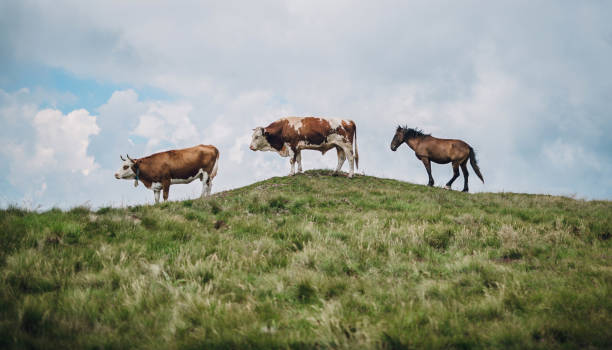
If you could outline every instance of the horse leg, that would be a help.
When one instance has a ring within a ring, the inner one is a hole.
[[[453,162],[452,164],[453,172],[453,176],[447,183],[445,187],[447,189],[451,189],[452,183],[457,179],[455,178],[459,177],[459,163],[457,162]]]
[[[427,171],[429,179],[428,186],[433,186],[434,184],[434,180],[432,176],[431,170],[431,166],[429,158],[425,157],[421,157],[421,159]]]
[[[467,167],[467,160],[461,164],[461,168],[463,173],[464,181],[464,187],[462,191],[464,192],[468,192],[469,191],[468,186],[468,181],[469,173]]]

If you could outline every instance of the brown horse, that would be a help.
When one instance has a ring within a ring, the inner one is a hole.
[[[464,178],[464,185],[463,192],[468,192],[468,174],[467,164],[468,158],[473,169],[484,184],[483,177],[477,164],[475,153],[472,147],[462,140],[435,138],[428,134],[424,134],[421,130],[398,126],[391,144],[391,150],[396,151],[399,146],[405,142],[415,153],[416,157],[422,161],[427,171],[429,178],[428,186],[434,186],[434,180],[431,173],[431,162],[442,164],[452,163],[453,171],[453,176],[446,185],[446,189],[450,189],[454,181],[459,175],[459,166],[461,166]]]

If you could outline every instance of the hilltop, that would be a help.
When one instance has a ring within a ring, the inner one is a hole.
[[[15,208],[0,211],[0,348],[286,348],[539,348],[612,347],[612,257],[610,252],[612,228],[612,202],[576,200],[564,197],[505,193],[468,194],[368,176],[334,177],[327,171],[310,171],[291,177],[277,177],[203,199],[121,208],[54,210],[38,213]]]

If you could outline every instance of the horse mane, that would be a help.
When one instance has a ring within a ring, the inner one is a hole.
[[[422,130],[417,127],[413,128],[409,128],[406,126],[398,126],[398,130],[402,130],[404,134],[404,139],[420,138],[428,136],[430,136],[430,134],[425,134]]]

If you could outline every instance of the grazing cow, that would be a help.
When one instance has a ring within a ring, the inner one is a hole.
[[[287,117],[278,120],[265,127],[258,127],[254,129],[250,149],[254,151],[273,151],[278,153],[283,157],[290,157],[291,175],[295,174],[294,162],[298,162],[298,172],[302,172],[301,151],[305,149],[318,150],[323,154],[332,148],[336,148],[338,157],[336,172],[338,174],[347,156],[350,164],[349,178],[354,176],[354,163],[358,166],[358,150],[356,138],[356,124],[351,120],[329,118],[307,117]]]
[[[168,200],[169,188],[171,184],[187,184],[198,178],[203,182],[201,198],[210,194],[213,179],[217,175],[219,152],[216,147],[208,145],[199,145],[193,147],[156,153],[143,158],[133,159],[127,156],[127,160],[120,156],[123,163],[115,175],[115,179],[134,179],[134,186],[138,185],[139,180],[148,188],[154,190],[155,202],[159,203],[160,190],[163,190],[164,201]]]

